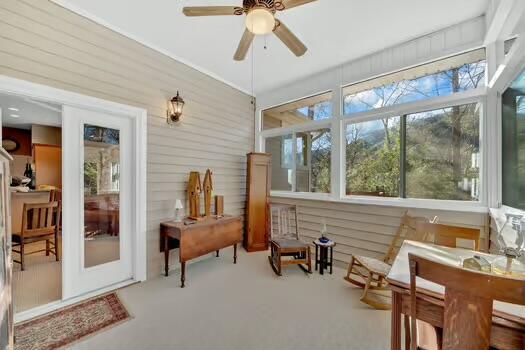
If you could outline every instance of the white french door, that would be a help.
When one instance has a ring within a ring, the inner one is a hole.
[[[134,153],[136,145],[133,141],[136,127],[131,118],[74,107],[63,106],[63,245],[63,299],[68,299],[132,279],[134,270],[133,251],[137,228],[134,219],[138,214],[135,206],[136,198],[134,191],[136,168]]]

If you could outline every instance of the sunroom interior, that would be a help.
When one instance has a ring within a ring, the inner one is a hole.
[[[42,253],[35,260],[60,266],[53,274],[53,299],[38,291],[52,279],[35,273],[36,264],[20,270],[10,244],[24,236],[9,225],[16,191],[38,192],[38,188],[16,189],[13,182],[18,139],[5,136],[13,111],[38,125],[40,116],[9,101],[0,105],[3,132],[0,171],[2,210],[0,285],[1,349],[157,349],[166,348],[189,349],[524,349],[525,340],[525,2],[509,0],[423,1],[285,0],[243,1],[242,7],[231,7],[232,1],[192,0],[168,3],[68,0],[2,0],[0,4],[0,96],[14,96],[12,101],[39,101],[40,106],[60,106],[62,162],[60,196],[40,204],[61,212],[49,225],[57,238],[57,257]],[[85,128],[115,132],[117,141],[104,144],[114,158],[90,149]],[[91,256],[113,256],[91,263],[85,249],[94,243],[88,232],[112,244],[107,250],[93,249]],[[114,198],[115,206],[105,199],[94,209],[88,202],[93,195]],[[27,163],[37,177],[45,171],[34,163],[30,148]],[[34,222],[26,217],[20,230],[30,231]],[[271,14],[271,29],[263,25]],[[79,327],[69,327],[73,316]]]

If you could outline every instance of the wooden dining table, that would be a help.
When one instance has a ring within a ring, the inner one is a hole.
[[[409,253],[421,256],[441,263],[460,267],[464,259],[476,255],[480,255],[491,262],[499,256],[458,248],[451,248],[413,241],[405,241],[402,246],[387,277],[392,291],[391,350],[401,350],[402,315],[410,315],[410,275],[408,257]],[[525,350],[525,306],[517,305],[494,301],[490,344],[493,348],[506,350],[516,349]],[[444,286],[439,285],[432,282],[417,278],[417,319],[439,328],[443,328],[444,320]],[[405,319],[405,330],[408,326]]]

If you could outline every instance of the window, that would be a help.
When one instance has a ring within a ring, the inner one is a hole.
[[[263,126],[263,130],[285,127],[290,127],[318,120],[330,119],[333,115],[332,92],[327,92],[322,94],[321,94],[265,110],[262,115]]]
[[[502,95],[502,196],[503,204],[519,209],[525,209],[525,72],[524,70]]]
[[[288,191],[292,190],[293,161],[294,157],[293,153],[292,134],[287,135],[266,138],[265,145],[265,151],[271,154],[272,158],[272,173],[271,190]]]
[[[391,197],[399,197],[400,167],[400,117],[387,117],[382,119],[347,125],[346,130],[346,195],[361,195]]]
[[[468,209],[482,205],[487,197],[482,193],[481,174],[484,166],[481,143],[482,117],[486,62],[484,49],[478,49],[341,88],[342,111],[336,107],[337,115],[333,115],[332,93],[328,92],[262,111],[263,124],[258,136],[265,140],[266,152],[272,154],[272,191],[331,194],[333,200],[355,197],[358,202],[365,201],[364,196],[372,198],[369,202],[411,206],[446,207],[450,205]],[[523,131],[518,127],[513,147],[524,145],[522,149],[509,150],[507,200],[514,196],[525,198],[525,179],[525,158],[525,71],[521,82],[522,90],[507,98],[511,114],[506,121],[509,131],[523,120]],[[430,203],[419,199],[456,201],[461,203]],[[293,195],[297,197],[322,199],[327,196]],[[332,151],[336,155],[337,163],[332,165]],[[513,191],[517,186],[523,193]],[[525,199],[520,205],[525,206]]]
[[[349,124],[346,128],[346,194],[385,197],[393,197],[474,201],[479,200],[479,177],[480,123],[478,103],[472,103],[417,113],[407,114],[400,117],[387,117],[369,121]]]
[[[479,199],[479,169],[478,165],[479,149],[479,111],[478,104],[468,104],[407,115],[406,122],[406,197],[411,198],[441,199],[471,201]]]
[[[472,89],[484,85],[485,67],[485,53],[484,49],[477,50],[419,66],[381,77],[348,86],[343,89],[343,109],[345,115],[376,109],[389,106],[418,101],[451,94]]]
[[[298,132],[296,135],[297,144],[296,161],[296,192],[311,192],[330,193],[331,175],[331,152],[332,142],[330,129],[322,129],[318,130],[305,132]]]
[[[281,136],[267,137],[265,141],[265,152],[272,154],[272,190],[283,191],[310,192],[329,193],[331,181],[331,152],[332,142],[330,128],[316,130],[296,132],[294,136],[289,134]],[[293,147],[295,142],[295,150]]]

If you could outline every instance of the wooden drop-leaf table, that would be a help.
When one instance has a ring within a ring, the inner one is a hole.
[[[204,219],[186,226],[183,222],[168,221],[160,223],[161,245],[161,251],[164,251],[165,259],[165,275],[168,276],[169,270],[169,262],[170,238],[177,240],[179,249],[179,259],[181,266],[181,287],[185,287],[185,272],[186,262],[192,259],[214,252],[219,256],[219,250],[231,246],[234,248],[234,263],[236,263],[237,257],[237,244],[241,243],[243,239],[242,224],[241,217],[237,216],[224,216],[220,218],[212,217]]]

